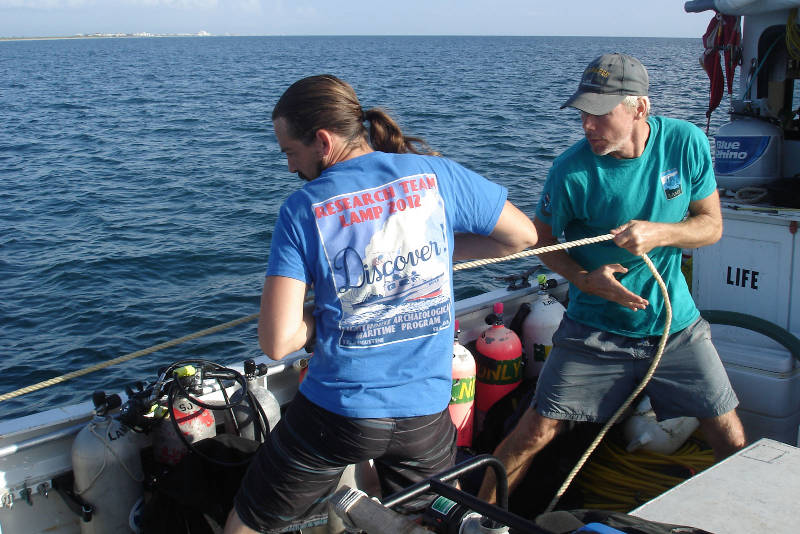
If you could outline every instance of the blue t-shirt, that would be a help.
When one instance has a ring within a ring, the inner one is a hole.
[[[286,276],[314,285],[316,340],[308,374],[299,389],[308,399],[330,411],[353,418],[421,416],[437,413],[446,408],[450,398],[453,327],[452,255],[455,231],[487,235],[494,229],[507,197],[506,189],[443,157],[374,152],[335,164],[289,197],[281,208],[273,235],[267,276]]]
[[[567,241],[601,235],[633,219],[672,223],[680,222],[688,216],[689,203],[709,196],[716,188],[708,140],[701,130],[688,122],[661,117],[649,117],[650,133],[644,152],[637,158],[625,159],[595,155],[585,139],[576,143],[555,160],[547,178],[537,209],[537,217],[552,227],[554,236],[564,235]],[[570,256],[588,272],[603,265],[619,263],[630,270],[618,279],[626,288],[648,300],[649,307],[635,312],[597,296],[584,293],[570,284],[568,316],[574,320],[599,329],[631,337],[659,336],[663,331],[665,314],[663,297],[655,279],[642,259],[609,241],[567,250]],[[658,247],[647,253],[666,284],[673,311],[671,332],[680,331],[700,316],[680,269],[681,249],[674,247]]]

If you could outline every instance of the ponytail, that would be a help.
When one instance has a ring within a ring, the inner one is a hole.
[[[382,108],[372,108],[364,112],[364,120],[369,123],[369,141],[375,150],[392,153],[410,153],[439,156],[441,154],[433,150],[422,138],[403,135],[398,125]]]
[[[272,112],[272,119],[284,118],[287,123],[290,135],[306,144],[311,143],[318,129],[325,129],[344,137],[348,143],[355,144],[367,139],[375,150],[393,153],[409,153],[431,155],[439,155],[421,138],[404,136],[396,122],[382,109],[374,108],[364,111],[352,87],[345,82],[331,75],[319,75],[302,79],[291,85],[279,99]],[[369,127],[365,127],[364,122],[369,123]]]

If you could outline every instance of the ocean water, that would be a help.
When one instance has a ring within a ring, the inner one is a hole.
[[[288,171],[273,136],[269,117],[275,101],[291,82],[311,74],[332,73],[352,83],[365,107],[383,106],[393,114],[407,133],[424,137],[435,149],[509,188],[509,198],[531,216],[552,159],[581,136],[578,112],[558,108],[575,89],[584,65],[601,53],[617,51],[635,54],[649,69],[654,113],[685,119],[704,127],[709,83],[697,60],[703,50],[699,39],[529,37],[201,37],[184,38],[83,39],[0,42],[0,374],[0,394],[256,312],[276,213],[284,198],[302,182]],[[228,364],[259,355],[254,321],[0,404],[0,420],[89,399],[93,390],[117,391],[137,380],[154,378],[159,367],[185,357],[204,358]],[[462,298],[500,285],[494,277],[526,270],[534,259],[455,273],[456,297]],[[722,108],[712,116],[712,130],[726,119]]]

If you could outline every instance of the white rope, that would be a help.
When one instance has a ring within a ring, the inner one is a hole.
[[[224,330],[256,319],[259,314],[252,314],[237,319],[144,349],[140,350],[103,362],[56,377],[0,395],[0,402],[42,389],[121,363],[191,340]],[[457,271],[545,253],[599,242],[613,239],[613,235],[607,234],[599,236],[524,251],[504,257],[474,260],[453,265],[453,270]]]
[[[614,234],[606,234],[598,236],[571,241],[528,250],[498,258],[490,258],[474,260],[460,263],[453,266],[453,270],[457,271],[474,267],[487,265],[556,251],[610,240],[614,238]]]
[[[641,257],[650,270],[657,282],[664,298],[666,316],[664,328],[655,357],[643,379],[626,400],[617,410],[603,427],[596,437],[578,461],[544,512],[545,513],[552,511],[580,470],[608,431],[628,408],[634,400],[644,389],[652,377],[661,359],[669,334],[672,317],[672,309],[666,287],[660,275],[647,254],[642,254]]]
[[[154,352],[159,350],[177,345],[184,342],[218,332],[237,325],[256,319],[258,314],[251,315],[243,317],[178,338],[137,351],[103,362],[59,376],[25,387],[0,395],[0,402],[54,385],[114,365],[128,361]]]

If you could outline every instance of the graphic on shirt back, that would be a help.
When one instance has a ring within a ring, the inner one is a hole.
[[[439,192],[435,174],[422,174],[402,178],[375,188],[336,196],[312,206],[343,314],[340,326],[343,332],[339,342],[341,346],[358,347],[376,346],[433,334],[450,324],[450,264],[447,246],[444,204]]]

